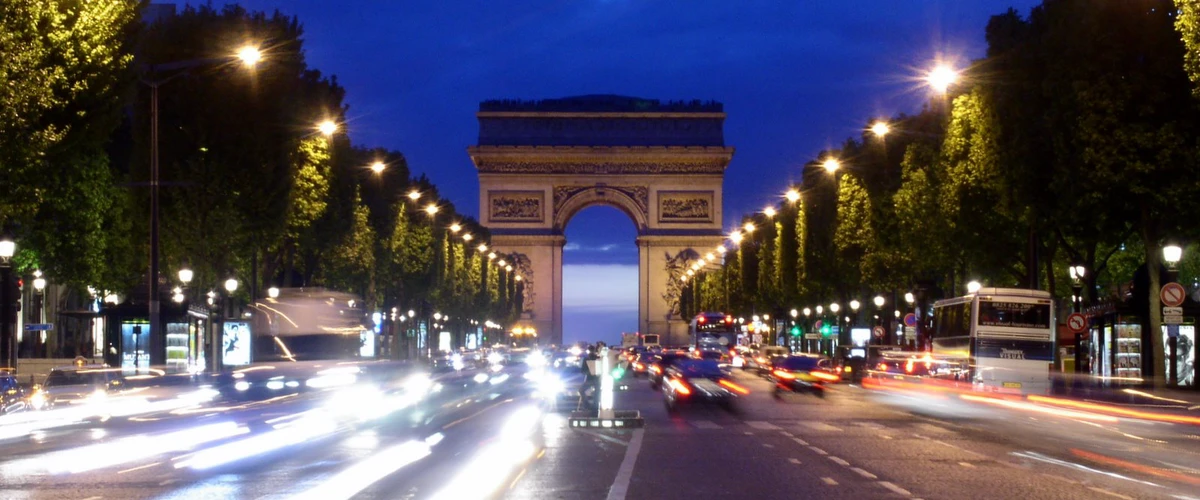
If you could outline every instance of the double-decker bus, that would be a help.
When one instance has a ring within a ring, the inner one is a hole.
[[[717,312],[701,312],[691,319],[689,326],[689,343],[697,349],[704,350],[717,350],[728,351],[737,345],[740,327],[734,323],[732,316]]]
[[[974,389],[988,392],[1041,393],[1049,392],[1054,350],[1054,313],[1053,302],[1048,292],[1036,290],[997,288],[981,288],[975,293],[936,302],[932,309],[932,345],[934,364],[932,375],[971,383]]]

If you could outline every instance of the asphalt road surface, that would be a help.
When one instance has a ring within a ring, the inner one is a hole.
[[[736,379],[751,391],[732,412],[715,407],[687,407],[671,416],[643,378],[628,381],[630,389],[616,392],[616,408],[640,410],[647,424],[640,430],[583,430],[567,428],[566,411],[550,411],[538,395],[541,384],[526,379],[524,369],[501,372],[469,372],[440,379],[428,396],[379,409],[381,399],[347,390],[284,397],[260,402],[215,401],[194,407],[63,425],[0,441],[0,498],[58,499],[213,498],[518,498],[541,499],[878,498],[1192,498],[1200,495],[1200,427],[1009,403],[980,402],[917,392],[886,392],[839,383],[822,399],[807,394],[772,398],[769,382],[749,373],[735,372]],[[579,383],[567,372],[566,387]]]

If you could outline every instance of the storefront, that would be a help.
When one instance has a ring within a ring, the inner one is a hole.
[[[1152,341],[1164,342],[1164,359],[1160,361],[1168,368],[1163,372],[1170,377],[1170,337],[1177,334],[1176,364],[1178,388],[1196,388],[1194,371],[1196,352],[1196,317],[1200,316],[1200,307],[1190,300],[1184,306],[1184,320],[1182,324],[1170,327],[1164,324],[1158,335],[1151,335],[1145,315],[1136,313],[1126,304],[1105,304],[1088,310],[1089,328],[1082,336],[1076,352],[1080,371],[1090,375],[1106,386],[1136,385],[1152,385],[1153,364]]]
[[[144,372],[153,366],[171,373],[193,371],[204,366],[205,340],[209,319],[206,309],[185,306],[174,302],[162,304],[160,338],[151,338],[147,306],[125,302],[121,304],[107,304],[101,311],[104,331],[103,342],[103,359],[107,365],[135,372]]]

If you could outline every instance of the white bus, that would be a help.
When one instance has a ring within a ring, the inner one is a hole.
[[[933,356],[938,366],[933,371],[935,375],[970,383],[973,388],[981,391],[1032,394],[1042,394],[1050,391],[1050,371],[1053,364],[1055,336],[1055,323],[1053,302],[1048,292],[1036,290],[997,288],[982,288],[974,294],[935,302],[932,312],[932,342]]]

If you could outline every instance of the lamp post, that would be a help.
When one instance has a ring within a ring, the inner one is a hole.
[[[1178,342],[1179,328],[1178,324],[1166,325],[1167,331],[1168,357],[1169,361],[1168,380],[1170,385],[1178,385]],[[1182,256],[1182,248],[1174,244],[1167,244],[1162,249],[1163,259],[1167,266],[1168,278],[1168,283],[1174,283],[1177,278],[1177,265]],[[1154,332],[1156,337],[1159,332]]]
[[[890,330],[889,325],[890,321],[883,314],[883,307],[885,303],[885,298],[881,295],[877,295],[872,299],[876,309],[876,316],[879,322],[878,326],[883,327],[885,333]],[[889,337],[888,342],[884,342],[882,336],[879,343],[885,345],[891,342]],[[869,340],[867,344],[871,344]],[[874,335],[873,331],[872,335]]]
[[[15,336],[13,330],[16,317],[17,294],[12,293],[15,287],[12,281],[12,274],[11,259],[15,252],[15,243],[8,236],[0,236],[0,366],[7,368],[15,368],[16,354]]]
[[[1080,264],[1073,264],[1068,268],[1070,277],[1072,281],[1073,303],[1073,312],[1077,313],[1082,311],[1082,287],[1085,276],[1086,270],[1084,266]]]
[[[151,343],[159,342],[161,335],[160,302],[158,285],[159,269],[159,167],[158,97],[159,87],[184,73],[179,72],[165,78],[150,80],[141,80],[151,88],[150,131],[151,138],[150,179],[150,246],[148,314],[149,318],[149,331]],[[257,48],[246,46],[230,57],[181,61],[147,66],[148,72],[153,75],[166,71],[180,70],[200,66],[225,63],[234,60],[240,60],[248,67],[253,67],[263,57]]]

